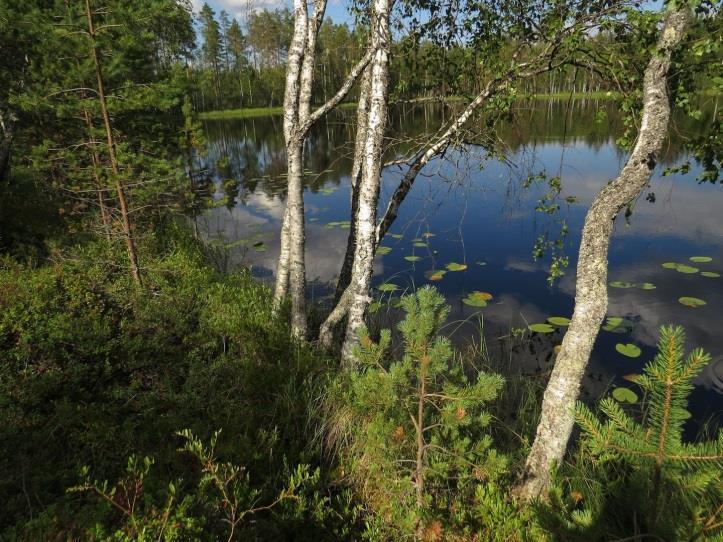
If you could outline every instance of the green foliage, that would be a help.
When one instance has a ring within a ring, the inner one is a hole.
[[[591,465],[587,473],[596,481],[587,487],[577,487],[569,486],[565,493],[560,486],[552,493],[551,507],[557,511],[556,526],[550,530],[590,536],[594,524],[610,533],[643,535],[669,540],[687,540],[712,539],[721,535],[721,502],[723,491],[720,475],[723,465],[723,431],[716,440],[691,443],[683,440],[684,424],[690,416],[686,409],[688,397],[693,389],[692,381],[711,358],[700,349],[693,350],[688,356],[684,357],[684,334],[681,327],[663,327],[660,332],[659,351],[655,359],[647,364],[643,375],[634,379],[646,396],[639,416],[629,413],[615,400],[607,397],[600,402],[600,409],[608,420],[602,422],[585,405],[577,405],[577,421],[583,431],[580,453],[584,461]],[[568,479],[569,485],[577,483]]]
[[[216,540],[219,526],[195,521],[206,517],[186,507],[189,495],[197,508],[200,471],[176,452],[175,431],[185,427],[207,440],[213,429],[222,428],[224,436],[209,453],[223,464],[244,465],[248,470],[247,486],[263,506],[275,500],[297,474],[297,465],[310,465],[304,499],[290,499],[244,523],[236,539],[254,532],[282,539],[301,525],[308,536],[324,539],[338,528],[345,533],[354,523],[344,518],[355,509],[341,494],[325,492],[322,474],[313,474],[320,463],[318,449],[308,443],[307,432],[316,422],[308,413],[326,380],[327,362],[311,349],[290,339],[289,328],[272,314],[270,291],[245,272],[224,275],[205,264],[206,250],[171,223],[139,245],[146,269],[146,290],[137,290],[123,269],[124,253],[99,243],[54,252],[56,263],[35,269],[25,267],[5,256],[0,265],[0,418],[4,420],[0,432],[0,499],[4,505],[0,533],[12,539],[45,541],[63,532],[80,539],[92,539],[91,533],[101,525],[108,536],[129,523],[100,501],[64,492],[79,483],[77,472],[84,465],[91,465],[94,479],[123,481],[130,475],[122,469],[129,456],[154,457],[155,467],[146,474],[138,517],[155,533],[176,486],[169,517],[192,518],[189,533],[199,525],[209,540]]]
[[[387,355],[391,340],[390,330],[383,331],[378,343],[373,342],[366,330],[361,332],[361,345],[356,353],[360,369],[340,383],[330,402],[334,404],[331,431],[343,457],[342,464],[354,486],[368,505],[367,537],[373,540],[414,534],[419,537],[436,530],[461,532],[470,528],[469,517],[478,487],[498,480],[506,465],[505,459],[494,451],[488,429],[490,416],[482,407],[495,398],[504,381],[497,375],[474,372],[468,377],[465,366],[454,358],[449,340],[437,334],[449,311],[442,297],[434,288],[424,287],[414,294],[403,296],[401,303],[407,317],[398,325],[405,345],[402,360],[389,359]]]

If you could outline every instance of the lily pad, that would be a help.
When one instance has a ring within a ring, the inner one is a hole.
[[[618,288],[626,289],[635,287],[636,285],[637,284],[625,281],[613,281],[609,283],[611,287]]]
[[[632,321],[621,317],[613,316],[607,317],[605,325],[601,328],[605,331],[616,333],[620,334],[627,333],[633,329],[635,325]]]
[[[684,264],[679,264],[676,268],[677,271],[681,273],[688,274],[693,274],[698,272],[699,270],[698,268]]]
[[[378,246],[376,251],[376,255],[381,256],[385,255],[391,252],[392,248],[387,246],[380,246],[382,245]]]
[[[618,387],[613,390],[612,394],[613,398],[619,402],[633,404],[637,403],[638,399],[637,394],[632,390],[628,388],[622,387]]]
[[[559,326],[568,326],[570,322],[570,319],[563,317],[557,316],[547,317],[547,322]]]
[[[488,292],[475,291],[468,294],[469,295],[461,300],[466,304],[470,306],[479,307],[483,307],[487,306],[487,301],[491,300],[494,297]]]
[[[679,264],[672,262],[667,262],[662,264],[662,267],[668,269],[675,269]]]
[[[534,332],[541,333],[551,333],[555,331],[555,328],[551,325],[547,323],[537,323],[529,325],[529,329]]]
[[[694,256],[689,258],[690,262],[701,263],[707,263],[712,261],[712,258],[708,256]]]
[[[440,281],[446,273],[446,271],[444,270],[430,270],[426,272],[425,273],[425,277],[427,280],[434,281]]]
[[[706,271],[704,271],[700,273],[701,275],[702,276],[710,278],[719,278],[720,276],[720,274],[716,272]]]
[[[425,242],[421,241],[417,241],[419,242],[414,242],[413,245],[414,247],[425,248],[428,246]]]
[[[458,271],[463,271],[467,269],[467,265],[454,262],[451,262],[446,265],[446,269],[453,272]]]
[[[633,358],[638,358],[641,354],[641,349],[635,345],[631,343],[624,344],[618,343],[615,348],[617,352],[628,357]]]
[[[656,289],[656,286],[652,283],[650,283],[646,282],[639,285],[639,289],[640,288],[644,290],[651,290]]]
[[[402,239],[403,237],[403,235],[402,234],[392,233],[388,235],[395,239]]]
[[[396,284],[390,283],[385,283],[380,285],[376,288],[381,292],[392,292],[398,290],[399,288]]]
[[[686,306],[694,308],[706,305],[706,301],[698,298],[692,297],[683,296],[678,299],[679,303],[680,303]]]
[[[418,261],[422,259],[420,256],[416,256],[412,255],[410,256],[405,256],[404,259],[410,262],[414,262]]]

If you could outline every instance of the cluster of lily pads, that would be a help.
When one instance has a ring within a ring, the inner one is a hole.
[[[712,278],[720,278],[720,273],[708,270],[701,271],[699,268],[686,263],[668,262],[664,262],[661,267],[668,269],[672,269],[685,274],[695,274],[699,273],[701,277]],[[705,300],[699,298],[688,296],[682,296],[677,301],[683,305],[694,308],[703,306],[707,304]],[[691,263],[701,264],[710,263],[713,259],[709,256],[693,256],[688,259]]]

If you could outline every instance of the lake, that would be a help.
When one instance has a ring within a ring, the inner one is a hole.
[[[394,297],[431,281],[445,296],[453,310],[446,330],[457,344],[484,339],[492,355],[504,356],[530,374],[548,371],[554,362],[553,347],[561,341],[565,326],[552,326],[553,333],[537,333],[510,351],[501,340],[553,316],[572,316],[577,248],[586,211],[597,191],[619,173],[627,154],[614,143],[624,128],[614,101],[548,100],[518,102],[513,119],[503,120],[496,145],[505,148],[505,160],[489,156],[490,143],[470,133],[463,145],[430,164],[420,175],[392,227],[375,262],[374,285],[394,284],[375,291],[374,315],[385,323],[396,317]],[[639,372],[643,364],[654,355],[659,326],[671,323],[685,326],[688,349],[701,346],[714,358],[698,379],[690,409],[697,422],[715,418],[723,408],[723,277],[723,196],[720,185],[697,182],[695,164],[689,174],[662,175],[665,169],[686,159],[677,135],[671,137],[650,185],[629,212],[618,216],[610,250],[608,324],[598,337],[584,385],[584,394],[595,397],[615,386],[636,387],[622,377]],[[205,122],[217,205],[197,219],[204,237],[227,248],[233,263],[251,266],[256,277],[271,281],[276,265],[285,194],[285,161],[281,115],[258,118]],[[350,202],[349,174],[354,133],[354,111],[336,112],[315,128],[308,142],[306,203],[309,298],[324,303],[333,291],[346,247]],[[390,115],[390,160],[415,147],[420,137],[436,131],[455,106],[406,104],[394,107]],[[549,285],[550,249],[536,261],[532,252],[541,235],[560,256],[570,258],[564,276]],[[545,180],[528,181],[539,173],[561,178],[562,190],[552,203],[560,204],[556,213],[535,210],[551,188]],[[380,215],[400,177],[400,168],[391,165],[384,170]],[[468,304],[475,290],[493,295],[483,309]],[[642,354],[634,359],[618,352],[616,344],[636,344]],[[696,129],[684,119],[676,119],[676,134]],[[680,297],[701,299],[707,304],[693,307],[680,303]],[[563,220],[570,232],[564,236]]]

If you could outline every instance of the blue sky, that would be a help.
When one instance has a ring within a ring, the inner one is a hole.
[[[244,23],[247,10],[264,9],[273,9],[287,7],[291,7],[291,0],[206,0],[209,5],[215,10],[217,14],[223,9],[233,17],[238,19],[240,23]],[[328,0],[326,12],[326,19],[330,18],[335,22],[341,22],[350,20],[346,7],[347,3],[342,0]],[[191,0],[196,13],[203,4],[205,0]]]

